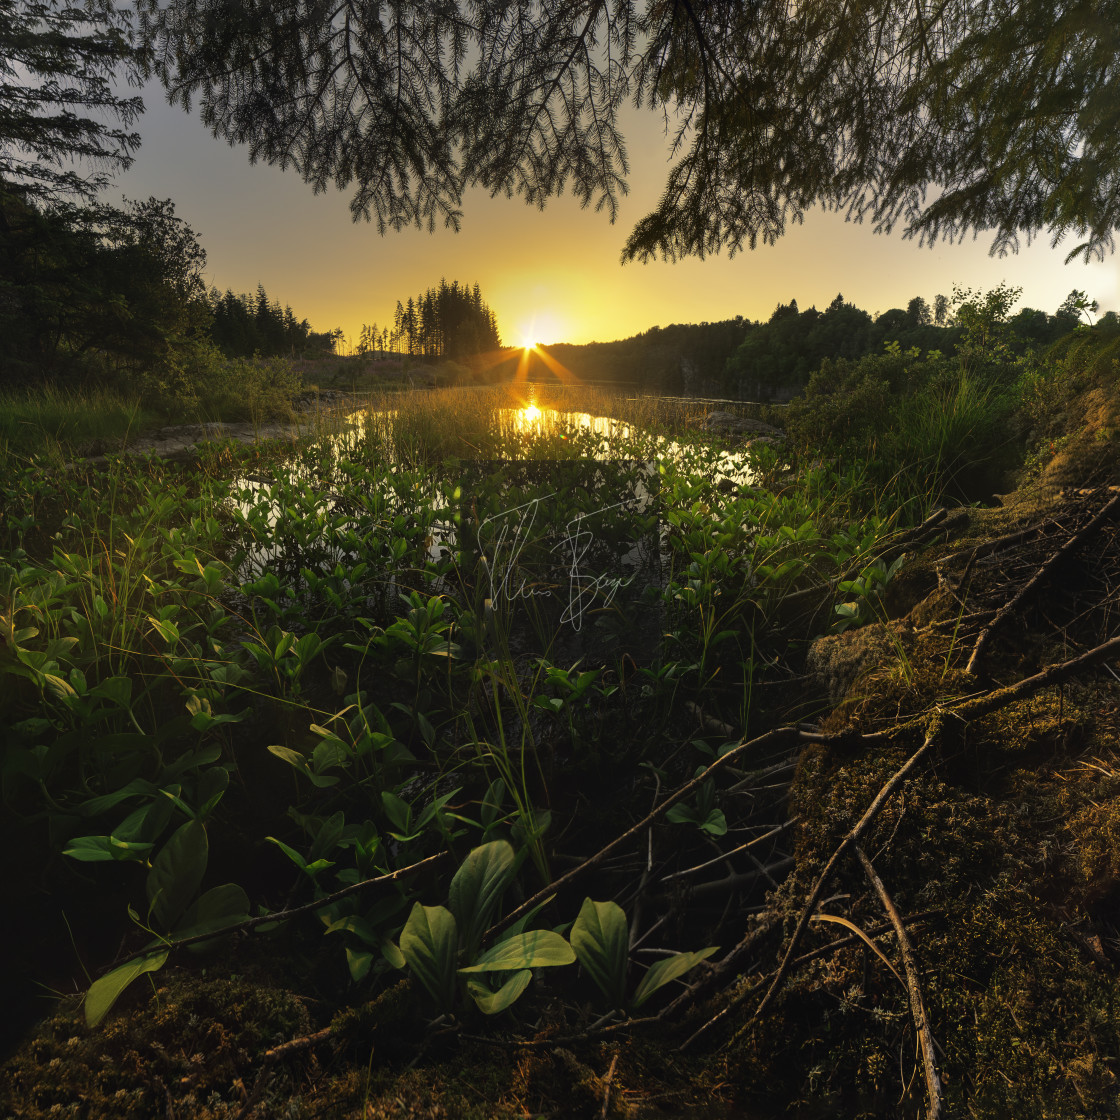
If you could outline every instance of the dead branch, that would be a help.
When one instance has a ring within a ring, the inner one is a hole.
[[[736,731],[733,726],[710,715],[705,713],[701,707],[693,701],[685,701],[685,708],[701,725],[705,730],[712,734],[720,735],[726,738],[735,737]]]
[[[973,568],[978,560],[1006,548],[1012,547],[1039,534],[1050,524],[1054,523],[1052,518],[1048,517],[1043,520],[1018,531],[985,542],[976,546],[971,552],[957,583],[958,590],[967,584]],[[960,557],[959,556],[949,557],[945,562],[949,563]]]
[[[941,720],[935,716],[930,725],[923,744],[885,784],[859,821],[844,837],[827,862],[805,902],[781,963],[764,997],[748,1023],[762,1017],[773,1001],[789,973],[794,956],[827,883],[837,865],[849,847],[858,841],[894,793],[929,750],[941,729]],[[734,999],[685,1041],[681,1049],[688,1049],[708,1030],[726,1016],[745,996],[745,992]]]
[[[611,1063],[603,1081],[603,1101],[600,1115],[601,1120],[605,1120],[608,1114],[610,1098],[611,1084],[616,1067],[619,1055],[617,1049],[612,1057]]]
[[[334,902],[375,885],[391,882],[445,859],[451,853],[444,851],[401,869],[350,885],[322,898],[297,907],[265,913],[222,928],[175,940],[165,940],[147,946],[115,962],[111,967],[114,968],[157,952],[171,952],[190,945],[203,942],[234,933],[247,931],[263,924],[286,921],[304,914],[316,911]]]
[[[1076,675],[1082,670],[1105,660],[1112,655],[1120,653],[1120,635],[1076,657],[1049,667],[1041,672],[1007,687],[991,691],[984,695],[964,702],[952,709],[954,714],[967,721],[975,720]]]
[[[254,1080],[253,1088],[238,1114],[235,1120],[249,1120],[257,1105],[265,1088],[272,1077],[271,1066],[330,1038],[333,1030],[330,1026],[307,1036],[291,1040],[266,1051],[263,1056],[261,1066]]]
[[[857,842],[853,846],[855,853],[877,893],[889,917],[897,935],[905,972],[911,1012],[921,1043],[922,1058],[929,1101],[928,1120],[937,1120],[941,1113],[942,1105],[942,1091],[937,1069],[933,1038],[923,1000],[912,946],[901,917],[884,885],[862,847]]]
[[[1078,530],[1058,549],[1050,555],[1027,582],[1023,584],[1011,598],[996,614],[979,635],[966,668],[967,673],[974,674],[976,666],[992,634],[1033,590],[1037,588],[1058,563],[1070,555],[1073,550],[1085,544],[1120,505],[1120,495],[1116,495],[1100,509],[1096,515],[1082,528]]]
[[[600,864],[619,847],[627,843],[661,817],[674,805],[686,798],[717,772],[726,768],[749,752],[777,743],[796,742],[798,735],[796,729],[787,727],[776,729],[745,743],[741,743],[710,764],[700,775],[688,782],[664,800],[645,817],[594,854],[526,900],[488,930],[483,940],[489,940],[538,905],[555,895],[558,891]]]
[[[687,869],[671,873],[662,877],[659,882],[663,883],[673,879],[690,875],[721,862],[785,831],[802,818],[798,815],[770,829],[762,835],[700,864]]]
[[[772,876],[782,874],[794,866],[795,861],[793,857],[787,856],[766,865],[756,862],[756,870],[737,873],[733,872],[719,879],[699,884],[689,889],[686,896],[690,898],[715,893],[727,893],[735,889],[765,878],[773,888],[777,886]],[[656,901],[668,901],[665,895],[654,896]]]

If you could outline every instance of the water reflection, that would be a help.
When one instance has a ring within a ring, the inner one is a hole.
[[[438,565],[459,550],[454,501],[441,492],[440,472],[401,463],[394,438],[398,410],[366,410],[348,415],[341,430],[323,436],[324,454],[313,451],[293,460],[279,480],[259,476],[235,480],[234,516],[245,527],[246,550],[239,574],[249,582],[271,571],[297,587],[305,578],[306,565],[321,571],[349,565],[355,556],[355,536],[378,535],[384,527],[396,525],[392,535],[404,534],[417,541],[419,554]],[[714,462],[710,452],[697,452],[690,444],[613,417],[550,408],[532,399],[520,406],[495,410],[491,423],[513,449],[524,448],[525,441],[552,437],[575,443],[582,455],[572,457],[571,466],[642,461],[653,469],[653,484],[648,489],[640,473],[634,482],[634,497],[642,508],[656,490],[657,461],[677,463],[687,472],[692,463],[715,485],[747,486],[754,481],[746,451],[723,451]],[[383,570],[386,595],[392,599],[406,575],[390,557]],[[493,456],[479,455],[476,468],[499,461],[502,451]],[[471,478],[471,459],[460,459],[463,483]],[[552,471],[552,490],[565,469],[560,459]],[[507,483],[517,476],[518,467],[508,455]],[[369,472],[357,464],[381,459],[383,467]],[[652,538],[666,548],[666,530],[663,524]],[[410,549],[413,564],[420,558]]]
[[[599,438],[606,449],[613,443],[630,441],[643,435],[626,422],[612,417],[540,407],[534,402],[521,408],[498,410],[499,422],[504,430],[510,430],[519,435],[541,435],[551,432],[562,435],[569,431],[587,431]],[[746,452],[724,450],[715,460],[715,482],[725,479],[738,486],[752,485],[755,479]],[[642,450],[647,458],[663,458],[682,464],[688,457],[689,447],[669,437],[645,433],[651,445]]]

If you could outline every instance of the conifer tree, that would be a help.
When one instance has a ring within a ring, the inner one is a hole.
[[[630,101],[665,116],[676,156],[659,203],[633,230],[623,253],[629,259],[706,253],[774,241],[816,204],[931,242],[990,230],[1001,253],[1042,232],[1079,238],[1070,255],[1101,254],[1120,225],[1120,157],[1115,108],[1120,76],[1120,25],[1115,0],[872,0],[846,5],[827,0],[580,0],[545,4],[522,0],[416,0],[412,3],[326,5],[310,0],[140,0],[146,37],[171,96],[188,107],[197,100],[204,121],[222,138],[247,145],[250,156],[296,169],[316,190],[353,187],[352,212],[386,229],[409,225],[458,227],[463,189],[474,184],[540,205],[566,188],[614,218],[629,168],[617,112]]]
[[[144,109],[140,96],[122,97],[116,92],[115,79],[138,85],[144,57],[132,40],[130,13],[107,0],[90,0],[82,6],[62,0],[0,0],[0,191],[17,189],[28,198],[55,203],[74,197],[90,200],[107,184],[110,171],[127,168],[139,143],[139,134],[128,130]]]

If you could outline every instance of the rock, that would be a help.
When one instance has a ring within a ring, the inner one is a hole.
[[[705,430],[718,434],[738,435],[749,434],[761,437],[768,437],[778,440],[785,439],[785,434],[780,429],[758,420],[737,416],[729,412],[716,410],[709,413],[704,422]]]

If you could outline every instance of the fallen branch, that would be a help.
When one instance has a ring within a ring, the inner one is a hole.
[[[252,1114],[272,1076],[271,1066],[295,1054],[300,1053],[330,1038],[333,1030],[330,1026],[310,1035],[291,1040],[266,1051],[262,1059],[262,1065],[255,1078],[252,1090],[237,1115],[236,1120],[247,1120]]]
[[[1083,527],[1075,532],[1061,547],[1051,554],[1028,581],[1022,585],[1012,597],[996,614],[981,632],[976,642],[966,668],[967,673],[974,674],[976,666],[992,634],[1033,590],[1038,587],[1048,574],[1075,549],[1083,545],[1113,513],[1120,504],[1120,495],[1116,495],[1100,509],[1094,517]]]
[[[755,845],[780,834],[802,819],[798,815],[770,829],[763,834],[718,856],[690,868],[671,873],[662,877],[659,882],[664,883],[670,880],[690,875],[714,865],[725,861],[735,855],[746,851]]]
[[[971,552],[957,583],[958,591],[967,584],[973,568],[978,559],[992,554],[1005,548],[1012,547],[1038,534],[1050,524],[1055,524],[1052,518],[1048,517],[1043,520],[1018,531],[985,542],[976,546]],[[960,554],[946,558],[945,563],[949,563],[958,558]]]
[[[885,784],[859,821],[844,837],[827,862],[805,902],[781,963],[759,1006],[751,1017],[750,1022],[762,1017],[773,1001],[788,975],[795,954],[829,878],[850,846],[858,841],[895,792],[928,751],[940,730],[941,720],[935,718],[928,730],[923,744]],[[684,1042],[682,1049],[688,1049],[707,1031],[732,1011],[747,994],[743,993],[735,998]]]
[[[902,920],[890,896],[867,855],[859,844],[853,844],[855,853],[877,893],[889,917],[897,935],[905,972],[911,1012],[920,1039],[924,1071],[929,1101],[928,1120],[937,1120],[941,1113],[942,1103],[942,1090],[937,1070],[933,1036],[930,1029],[919,982],[918,973],[910,940]]]
[[[768,865],[763,865],[756,861],[756,869],[752,871],[732,872],[722,878],[705,882],[689,888],[686,897],[690,898],[710,894],[726,894],[733,890],[755,882],[761,879],[766,879],[770,886],[776,888],[777,884],[772,876],[782,874],[794,867],[795,861],[791,855],[779,859]],[[654,896],[654,900],[660,902],[668,902],[668,896],[660,894]],[[754,859],[749,852],[748,857]]]
[[[601,1120],[606,1120],[609,1108],[611,1084],[616,1067],[619,1055],[617,1049],[612,1057],[611,1063],[603,1081],[603,1101],[600,1116]]]
[[[963,702],[951,710],[962,719],[970,721],[980,718],[1055,684],[1074,676],[1083,669],[1101,662],[1115,654],[1120,654],[1120,636],[1117,636],[1077,657],[1048,667],[1041,672],[1007,687],[994,690],[982,696]]]
[[[700,786],[716,773],[729,766],[748,752],[776,743],[797,741],[798,733],[795,728],[786,727],[774,730],[745,743],[741,743],[714,761],[699,775],[670,795],[644,818],[573,869],[551,882],[512,911],[488,930],[484,940],[489,940],[534,908],[554,896],[557,892],[600,864],[614,851],[631,840],[665,814],[671,807],[698,790]]]
[[[231,934],[250,930],[262,924],[285,921],[320,909],[343,898],[375,885],[391,882],[445,859],[451,853],[444,851],[408,866],[386,874],[350,885],[322,898],[297,907],[262,914],[222,928],[175,940],[162,940],[155,944],[151,944],[113,963],[112,968],[149,956],[156,952],[172,952],[181,948]]]

